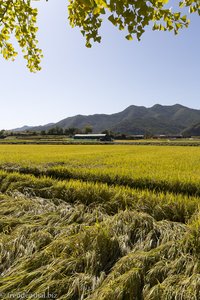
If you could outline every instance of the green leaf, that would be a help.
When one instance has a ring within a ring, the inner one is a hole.
[[[133,38],[131,34],[130,34],[125,37],[125,38],[130,41],[131,40],[133,40]]]

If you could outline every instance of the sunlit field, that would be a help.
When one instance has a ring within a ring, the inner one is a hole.
[[[200,150],[198,147],[146,146],[118,145],[66,145],[59,146],[49,145],[0,145],[0,167],[6,168],[7,167],[12,168],[26,167],[44,169],[55,167],[59,170],[65,168],[71,171],[80,172],[80,174],[89,173],[96,175],[110,175],[111,177],[116,175],[120,177],[125,176],[132,178],[148,178],[152,180],[166,180],[171,181],[175,180],[200,183]]]
[[[89,300],[101,300],[178,299],[195,300],[200,299],[200,214],[199,210],[200,190],[200,149],[197,147],[125,145],[0,145],[0,273],[0,292],[3,299],[8,299],[10,294],[17,296],[25,294],[27,299],[32,299],[35,294],[39,300],[49,295],[52,299]]]

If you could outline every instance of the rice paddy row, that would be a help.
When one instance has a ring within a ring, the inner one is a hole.
[[[44,176],[56,179],[63,180],[69,180],[71,179],[75,180],[79,180],[87,182],[101,183],[105,183],[109,185],[130,187],[131,188],[143,190],[145,189],[156,192],[172,193],[177,194],[181,194],[189,196],[200,196],[200,186],[198,182],[183,182],[179,180],[168,180],[145,178],[144,176],[136,178],[131,177],[126,175],[110,174],[106,174],[85,169],[74,169],[68,168],[61,166],[50,167],[45,169],[34,167],[22,167],[10,166],[8,167],[4,166],[0,168],[3,172],[4,170],[10,173],[28,174],[40,177]]]
[[[199,169],[200,153],[191,147],[191,153],[178,147],[172,151],[168,147],[100,146],[67,146],[70,148],[50,146],[3,146],[0,151],[0,296],[3,300],[24,298],[29,299],[88,300],[200,300],[200,239],[199,235],[200,225],[199,184],[200,176]],[[160,172],[158,163],[162,152],[165,159],[160,161]]]
[[[56,199],[60,199],[69,204],[74,204],[81,203],[88,206],[91,205],[99,205],[103,207],[108,214],[112,215],[116,213],[120,210],[131,209],[146,212],[158,220],[165,219],[184,223],[199,209],[199,198],[190,196],[176,195],[169,193],[156,193],[146,190],[140,190],[117,186],[108,186],[108,184],[84,182],[77,180],[61,181],[46,177],[37,178],[32,175],[24,175],[17,173],[8,173],[0,170],[0,192],[6,194],[14,191],[18,191],[26,195],[41,197],[53,201]]]
[[[0,145],[0,166],[5,167],[13,166],[20,167],[42,168],[42,169],[54,166],[62,166],[66,168],[92,172],[94,174],[99,174],[127,176],[134,178],[142,177],[157,180],[178,180],[182,182],[196,182],[200,183],[200,152],[199,148],[172,147],[142,146],[137,146],[125,145],[121,146],[115,145],[100,146],[96,145],[90,146],[74,146],[72,145],[66,146],[18,145],[14,146],[10,145]]]
[[[85,181],[100,182],[106,183],[110,185],[122,185],[140,189],[148,189],[152,191],[163,192],[173,192],[171,193],[200,196],[200,151],[196,148],[171,147],[117,146],[46,146],[9,146],[1,148],[0,155],[0,169],[12,172],[18,171],[23,174],[32,174],[36,176],[48,176],[59,179],[76,179]]]

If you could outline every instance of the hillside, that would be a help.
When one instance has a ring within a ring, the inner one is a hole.
[[[66,118],[56,123],[51,123],[43,126],[29,127],[32,130],[46,130],[57,126],[65,129],[71,127],[82,129],[86,126],[90,125],[93,129],[94,133],[100,132],[107,129],[116,133],[118,132],[128,134],[143,134],[147,133],[158,134],[181,134],[185,129],[190,127],[199,122],[200,122],[200,110],[193,109],[177,104],[170,106],[164,106],[157,104],[149,108],[142,106],[136,106],[132,105],[121,112],[109,115],[103,114],[97,114],[85,116],[86,115],[78,115]]]
[[[183,131],[183,135],[186,136],[200,136],[200,122],[187,128]]]

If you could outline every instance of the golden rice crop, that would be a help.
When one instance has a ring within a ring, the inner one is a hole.
[[[64,145],[60,146],[48,145],[0,145],[0,165],[5,167],[14,166],[37,166],[46,167],[60,165],[70,168],[87,170],[99,173],[127,175],[136,178],[143,176],[147,178],[162,179],[175,179],[183,181],[199,181],[200,177],[200,152],[198,147],[178,147],[156,146],[106,145],[94,145],[90,146],[86,145]]]
[[[1,299],[6,300],[10,298],[40,299],[91,300],[200,300],[200,211],[199,207],[200,193],[200,152],[198,147],[130,146],[103,145],[82,146],[0,145],[0,291]]]

